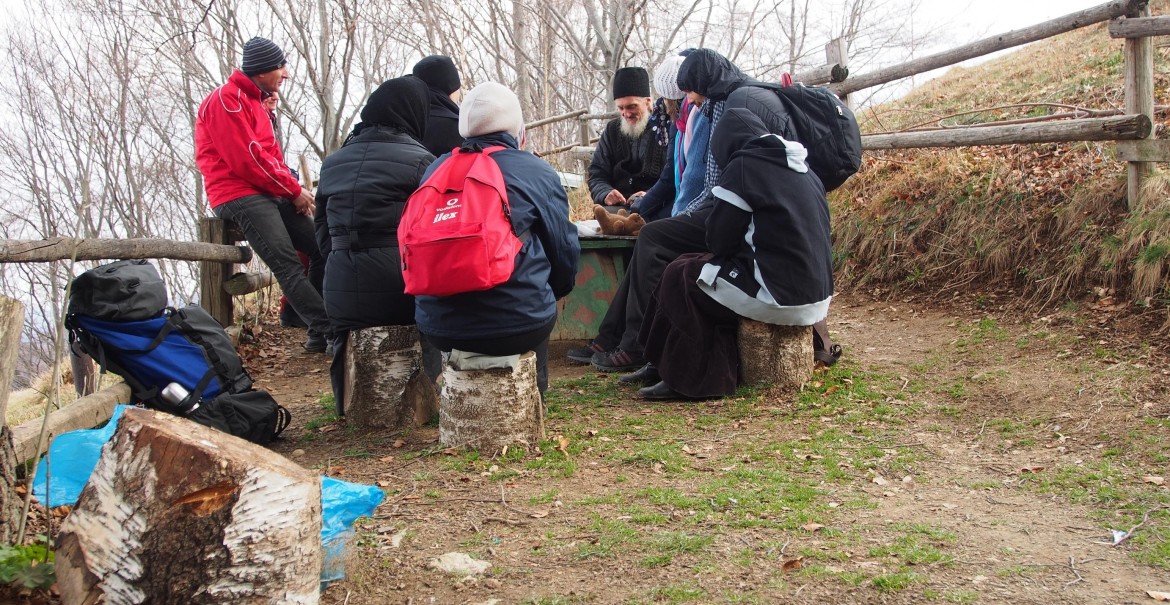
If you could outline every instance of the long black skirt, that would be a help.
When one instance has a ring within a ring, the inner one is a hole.
[[[704,265],[711,259],[712,254],[683,254],[668,266],[650,299],[638,339],[644,347],[644,356],[657,367],[661,378],[675,391],[689,397],[714,397],[732,394],[737,387],[739,362],[736,336],[739,316],[711,298],[698,287],[696,282]]]

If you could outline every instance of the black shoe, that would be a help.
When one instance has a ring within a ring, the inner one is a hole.
[[[652,385],[661,381],[661,378],[657,369],[653,364],[648,363],[635,372],[621,376],[618,382],[626,384],[643,384]]]
[[[659,381],[657,384],[640,389],[638,392],[641,397],[647,400],[665,400],[686,399],[688,398],[675,391],[663,381]]]
[[[597,353],[606,351],[604,347],[594,340],[584,347],[574,348],[567,351],[567,357],[570,362],[585,365],[590,364],[593,356]]]
[[[605,372],[625,372],[639,369],[647,363],[641,353],[630,352],[617,348],[609,352],[601,352],[594,354],[591,360],[591,365],[596,369]]]
[[[310,333],[304,345],[304,349],[308,352],[313,353],[325,353],[331,348],[325,336],[315,333]]]

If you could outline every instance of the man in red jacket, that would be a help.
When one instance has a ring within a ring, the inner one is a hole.
[[[255,37],[244,44],[241,68],[233,73],[225,84],[211,93],[200,106],[195,127],[195,154],[212,210],[216,216],[236,223],[243,231],[250,245],[271,270],[296,311],[308,324],[308,339],[304,347],[311,352],[326,352],[331,328],[320,294],[324,273],[324,263],[315,239],[313,222],[314,196],[302,187],[286,165],[264,99],[277,93],[289,75],[284,52],[269,39]],[[304,252],[310,260],[308,277],[304,275],[297,251]]]

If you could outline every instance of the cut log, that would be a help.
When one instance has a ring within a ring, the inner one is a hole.
[[[417,329],[413,326],[382,326],[350,331],[346,349],[343,409],[348,422],[362,428],[398,428],[422,425],[429,421],[438,409],[438,395],[434,386],[422,370],[422,356]]]
[[[56,571],[63,604],[102,603],[124,605],[152,603],[217,604],[315,604],[319,602],[319,575],[322,563],[320,478],[266,448],[168,414],[136,409],[127,410],[102,454],[76,506],[63,525],[56,543]]]
[[[444,367],[439,414],[440,443],[448,448],[465,446],[483,453],[497,453],[504,447],[519,443],[527,447],[535,446],[544,436],[544,420],[543,405],[537,384],[536,357],[532,351],[521,356],[516,369],[468,370],[456,370],[449,364]]]
[[[14,449],[11,431],[6,422],[7,404],[18,360],[23,326],[24,306],[20,301],[0,295],[0,545],[13,544],[19,533],[22,507],[21,496],[15,491],[18,484],[16,469],[19,462]]]
[[[740,355],[741,383],[747,385],[769,384],[787,390],[797,390],[811,378],[814,365],[812,334],[812,326],[789,326],[773,325],[741,318],[738,330],[738,347]]]

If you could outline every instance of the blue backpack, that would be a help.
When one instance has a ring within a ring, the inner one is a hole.
[[[252,389],[252,381],[224,328],[197,304],[177,309],[163,306],[166,299],[161,280],[152,266],[144,261],[120,261],[84,273],[75,280],[65,321],[72,342],[98,362],[102,372],[112,372],[124,378],[136,402],[263,444],[273,440],[288,424],[292,416],[265,391]],[[174,382],[186,393],[181,399],[163,391]],[[127,315],[134,319],[118,320]]]

